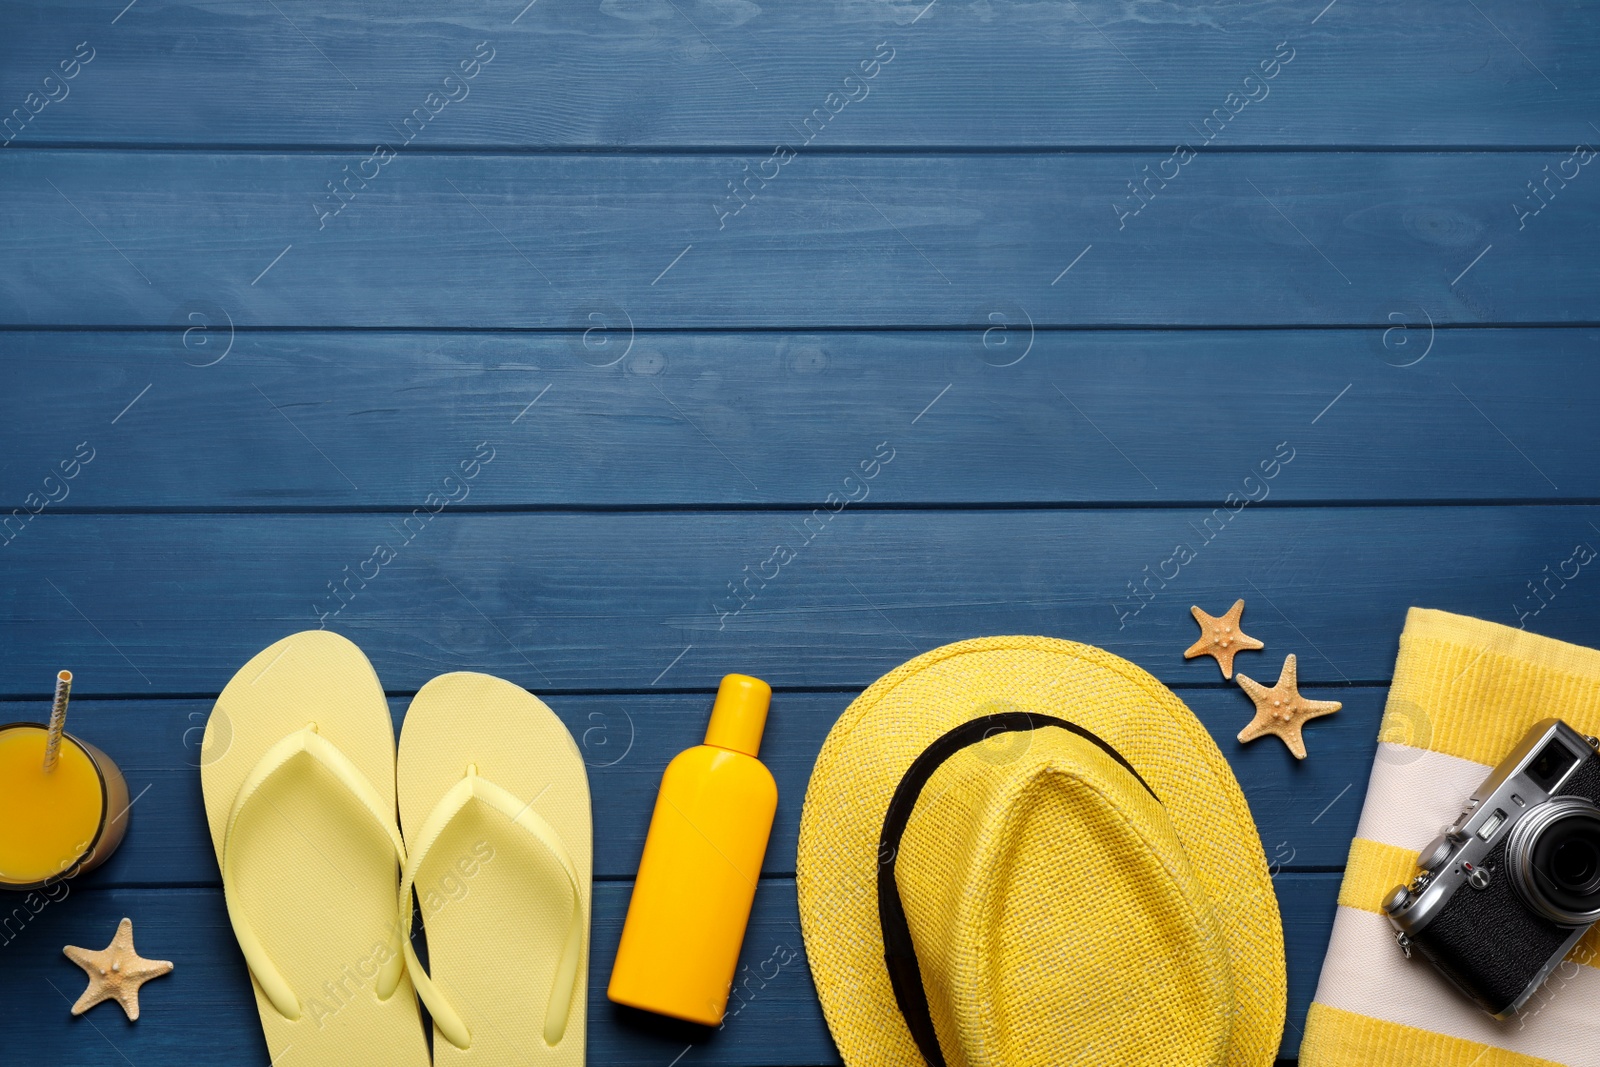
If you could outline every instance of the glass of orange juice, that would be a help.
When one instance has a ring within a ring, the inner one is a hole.
[[[61,734],[55,767],[45,770],[48,729],[44,724],[22,722],[0,725],[0,889],[32,890],[94,868],[111,855],[126,832],[129,808],[127,784],[117,765],[99,749],[68,734]]]

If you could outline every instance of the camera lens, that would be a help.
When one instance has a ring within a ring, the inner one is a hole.
[[[1600,810],[1586,800],[1575,797],[1560,797],[1531,809],[1514,828],[1507,847],[1517,889],[1528,903],[1551,919],[1564,925],[1584,925],[1600,919]]]
[[[1600,868],[1600,850],[1592,837],[1579,837],[1575,836],[1561,841],[1550,849],[1548,873],[1553,882],[1567,891],[1583,892],[1592,887],[1597,872]]]

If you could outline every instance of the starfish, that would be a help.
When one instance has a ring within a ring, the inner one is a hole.
[[[1342,706],[1341,702],[1313,700],[1302,697],[1298,691],[1296,656],[1291,653],[1287,657],[1277,683],[1270,689],[1242,674],[1238,678],[1238,683],[1250,697],[1257,709],[1255,717],[1238,735],[1239,742],[1247,742],[1269,733],[1279,736],[1297,759],[1305,759],[1306,751],[1301,733],[1305,721],[1337,712]]]
[[[1244,634],[1239,626],[1245,602],[1239,598],[1223,617],[1213,617],[1196,605],[1191,607],[1191,613],[1201,628],[1202,636],[1183,653],[1188,660],[1207,653],[1218,661],[1225,678],[1233,678],[1233,656],[1240,651],[1264,648],[1263,642]]]
[[[175,968],[171,962],[143,959],[134,950],[131,919],[124,917],[120,923],[116,935],[105,950],[91,951],[75,946],[66,946],[63,951],[66,956],[89,974],[89,985],[70,1011],[76,1017],[106,999],[114,999],[121,1005],[129,1020],[138,1020],[140,1013],[137,991],[144,982],[171,972]]]

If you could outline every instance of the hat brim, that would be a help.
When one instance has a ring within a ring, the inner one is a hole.
[[[1268,1067],[1277,1055],[1285,1015],[1286,983],[1281,920],[1262,844],[1242,792],[1219,748],[1189,709],[1166,687],[1134,664],[1092,646],[1043,637],[1011,636],[962,641],[924,653],[878,680],[847,708],[828,735],[813,771],[803,807],[796,870],[801,925],[812,974],[833,1037],[848,1067],[922,1067],[923,1061],[899,1011],[884,962],[876,889],[879,838],[889,801],[906,770],[927,745],[963,721],[1006,709],[1064,718],[1096,734],[1124,755],[1163,802],[1226,936],[1237,1007],[1227,1067]]]

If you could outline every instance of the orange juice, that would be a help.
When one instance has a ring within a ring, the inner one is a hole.
[[[117,845],[125,830],[128,805],[126,783],[114,764],[97,749],[68,735],[63,735],[56,767],[48,773],[43,770],[47,733],[44,725],[17,723],[0,727],[0,888],[31,888],[60,877],[68,877],[103,861]]]

